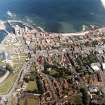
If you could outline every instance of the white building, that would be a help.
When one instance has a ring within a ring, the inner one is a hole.
[[[93,63],[92,62],[91,67],[94,71],[100,71],[101,70],[100,67],[99,63]]]

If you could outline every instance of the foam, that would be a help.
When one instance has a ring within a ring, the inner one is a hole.
[[[12,12],[8,10],[7,13],[8,16],[13,17],[13,16]]]
[[[9,17],[14,18],[16,17],[16,14],[11,12],[11,11],[8,10],[6,13]]]

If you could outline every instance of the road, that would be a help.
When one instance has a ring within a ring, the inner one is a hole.
[[[26,61],[18,74],[18,76],[11,89],[8,93],[9,94],[1,95],[0,96],[6,97],[10,97],[13,92],[14,92],[18,85],[18,82],[21,81],[25,73],[29,71],[31,66],[32,60],[31,58],[27,63]]]
[[[18,87],[18,83],[22,81],[23,81],[24,75],[28,72],[29,72],[31,67],[34,60],[34,56],[33,58],[30,58],[29,61],[25,62],[22,67],[18,74],[18,76],[15,82],[14,82],[12,87],[8,93],[3,95],[0,95],[0,97],[4,97],[9,98],[9,101],[11,101],[10,96],[11,98],[12,93],[15,92],[16,88]],[[32,51],[31,52],[28,46],[27,46],[22,36],[21,40],[19,39],[21,38],[16,35],[15,39],[16,38],[19,42],[20,40],[22,44],[25,49],[29,51],[28,52],[32,55],[34,54]]]

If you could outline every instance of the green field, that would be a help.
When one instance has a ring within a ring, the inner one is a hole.
[[[13,85],[17,77],[17,74],[12,75],[11,73],[8,78],[2,83],[0,85],[0,95],[7,94],[9,92]]]
[[[28,97],[27,100],[27,104],[25,104],[25,99],[23,98],[20,99],[19,104],[20,105],[39,105],[38,100],[40,99],[33,97]]]
[[[18,59],[17,54],[13,61],[14,64],[13,69],[13,70],[17,72],[14,74],[12,72],[4,82],[0,84],[0,95],[3,95],[8,93],[12,87],[17,78],[18,74],[21,69],[23,64],[24,64],[26,57],[26,56],[22,54],[21,56],[20,54],[20,59]]]
[[[25,56],[20,56],[20,60],[18,57],[15,57],[14,61],[13,59],[13,65],[14,63],[13,68],[15,71],[19,71],[23,65],[27,57]]]
[[[37,86],[36,81],[29,81],[29,83],[28,83],[26,91],[32,91],[30,92],[37,90]]]

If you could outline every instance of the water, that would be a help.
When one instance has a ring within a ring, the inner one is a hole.
[[[105,4],[105,0],[0,0],[0,19],[4,20],[9,19],[20,19],[43,27],[45,30],[53,32],[71,32],[80,31],[81,27],[84,24],[88,24],[105,25],[105,7],[104,9]]]

